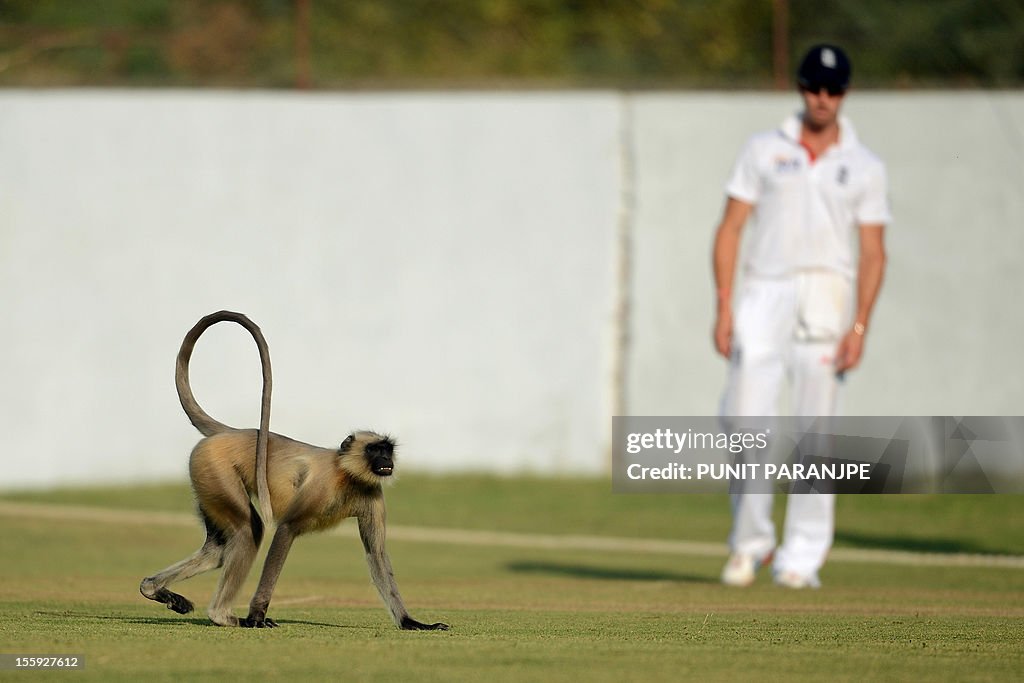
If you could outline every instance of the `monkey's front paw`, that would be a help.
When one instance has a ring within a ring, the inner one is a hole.
[[[152,599],[165,603],[168,609],[180,614],[187,614],[193,611],[194,608],[193,603],[183,596],[166,589],[167,588],[161,588],[153,595]]]
[[[243,619],[239,620],[239,626],[246,628],[275,628],[278,626],[275,621],[260,614],[250,614],[249,616]]]
[[[179,614],[186,614],[191,613],[194,609],[192,602],[182,596],[173,593],[174,599],[166,605],[170,609]]]
[[[400,626],[402,630],[440,630],[445,631],[450,630],[450,626],[444,623],[439,622],[431,624],[426,624],[415,620],[408,616],[403,618]]]

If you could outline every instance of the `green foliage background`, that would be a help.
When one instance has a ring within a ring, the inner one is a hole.
[[[308,0],[311,18],[309,33],[312,85],[318,88],[403,87],[628,87],[771,88],[773,0]],[[296,81],[296,0],[0,0],[0,86],[175,86],[292,87]],[[811,43],[828,40],[843,44],[854,58],[856,83],[862,87],[1020,87],[1024,82],[1024,0],[789,0],[789,59],[791,66]]]

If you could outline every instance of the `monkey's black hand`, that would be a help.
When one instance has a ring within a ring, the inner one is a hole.
[[[431,624],[426,624],[415,620],[408,616],[403,617],[400,628],[403,630],[439,630],[446,631],[450,629],[449,625],[440,622]]]
[[[274,628],[278,626],[272,619],[266,617],[264,612],[252,612],[245,618],[239,620],[239,626],[246,628]]]
[[[192,602],[185,597],[164,588],[160,588],[156,593],[153,599],[165,603],[168,609],[180,614],[187,614],[193,611],[194,607]]]
[[[187,614],[193,611],[194,607],[191,602],[182,596],[173,594],[175,599],[167,604],[167,607],[177,613],[182,614]]]

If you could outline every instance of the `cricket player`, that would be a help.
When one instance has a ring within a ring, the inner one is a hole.
[[[839,114],[850,82],[851,66],[847,55],[837,45],[816,45],[805,55],[796,77],[804,108],[773,130],[752,136],[743,147],[726,186],[727,202],[715,237],[713,258],[718,311],[713,333],[715,349],[731,363],[722,406],[723,416],[778,416],[781,388],[788,379],[794,416],[835,416],[839,391],[844,375],[860,363],[885,266],[884,227],[890,222],[885,165],[859,141],[850,120]],[[759,567],[771,561],[775,583],[792,588],[816,588],[834,533],[834,494],[789,495],[782,545],[777,548],[770,493],[732,494],[733,524],[729,539],[731,555],[722,573],[722,583],[739,587],[751,584]],[[741,235],[749,221],[739,291],[733,292]]]

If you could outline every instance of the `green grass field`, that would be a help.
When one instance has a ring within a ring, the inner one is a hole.
[[[621,496],[604,481],[405,476],[388,492],[390,523],[398,527],[466,529],[531,534],[684,540],[721,543],[721,554],[574,549],[540,544],[505,545],[479,537],[466,542],[392,539],[390,544],[398,582],[414,618],[451,623],[451,632],[400,632],[391,625],[370,584],[358,540],[350,535],[322,535],[299,539],[283,572],[270,613],[282,626],[273,630],[222,629],[208,623],[202,610],[216,583],[215,572],[176,585],[201,607],[183,618],[138,595],[139,579],[191,553],[203,539],[199,526],[173,515],[144,524],[152,512],[189,513],[193,503],[185,485],[7,495],[0,500],[27,504],[0,510],[0,653],[86,655],[83,671],[0,672],[2,680],[218,680],[242,676],[320,680],[594,681],[725,680],[1019,680],[1024,673],[1024,567],[957,566],[940,554],[1024,555],[1022,499],[1014,496],[848,496],[838,500],[837,555],[822,572],[823,590],[790,591],[773,586],[766,574],[751,589],[730,589],[717,584],[728,523],[728,501],[722,496]],[[900,564],[886,561],[886,551],[926,552],[938,565]],[[874,561],[838,559],[843,548],[882,551]],[[85,506],[120,511],[98,519],[58,506]],[[242,613],[255,584],[255,570],[238,602]]]

